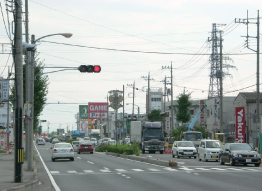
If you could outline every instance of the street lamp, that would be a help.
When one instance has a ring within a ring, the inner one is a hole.
[[[29,116],[28,127],[27,136],[26,140],[28,140],[26,146],[26,154],[27,158],[28,170],[31,171],[33,166],[33,139],[33,129],[34,109],[34,66],[35,60],[34,55],[36,48],[36,42],[37,42],[44,38],[58,35],[66,37],[64,38],[69,38],[73,35],[70,33],[57,33],[55,34],[51,34],[43,36],[37,39],[35,39],[35,35],[31,35],[31,44],[28,44],[24,43],[24,47],[26,51],[29,51],[28,55],[26,71],[26,82],[27,92],[26,97],[27,95],[27,101],[31,106],[31,115]]]
[[[137,121],[140,121],[140,107],[138,105],[134,104],[132,105],[136,105],[134,106],[138,107],[138,114]],[[131,103],[126,103],[126,105],[131,105]]]

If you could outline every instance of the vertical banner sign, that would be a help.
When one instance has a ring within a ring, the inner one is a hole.
[[[236,130],[236,139],[238,139],[238,142],[241,143],[245,143],[245,108],[243,107],[236,107],[235,110],[236,122],[235,120]]]
[[[88,105],[88,119],[107,119],[107,110],[108,106],[107,102],[89,102]]]
[[[88,105],[79,105],[79,118],[80,126],[79,124],[80,130],[80,131],[85,132],[86,130],[87,128],[88,130]]]

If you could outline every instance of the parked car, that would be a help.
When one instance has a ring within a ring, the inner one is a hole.
[[[97,146],[99,146],[103,145],[103,139],[99,139],[97,142]]]
[[[227,143],[229,144],[225,144],[224,150],[220,152],[219,157],[219,161],[221,165],[224,165],[226,162],[233,166],[236,164],[241,164],[245,165],[249,164],[253,164],[257,167],[259,167],[261,163],[261,157],[258,152],[255,151],[249,144],[245,143]]]
[[[213,160],[218,161],[219,157],[219,154],[222,150],[222,145],[221,141],[217,140],[207,139],[203,139],[205,140],[201,140],[198,150],[198,158],[200,162],[202,160],[208,162],[206,161]]]
[[[94,151],[93,144],[90,142],[82,142],[84,143],[80,143],[80,145],[79,145],[77,153],[79,154],[83,152],[90,152],[90,154],[93,154],[93,149]]]
[[[37,144],[40,145],[45,145],[45,140],[42,138],[38,138]]]
[[[97,146],[97,139],[95,138],[91,138],[91,140],[90,140],[93,145]]]
[[[187,157],[191,158],[192,157],[196,158],[197,156],[197,150],[194,145],[193,142],[189,141],[175,141],[172,146],[172,157],[175,158],[173,157],[177,156],[177,158],[183,157]]]
[[[74,151],[72,145],[69,143],[57,143],[53,146],[53,150],[52,154],[51,159],[53,162],[57,159],[71,159],[69,160],[74,161]]]
[[[90,137],[84,137],[83,140],[86,141],[86,142],[91,140]]]
[[[75,152],[77,152],[77,150],[79,146],[79,141],[72,141],[72,145]]]

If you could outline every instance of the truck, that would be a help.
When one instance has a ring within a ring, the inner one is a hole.
[[[100,129],[91,129],[91,131],[89,135],[90,138],[96,138],[97,140],[101,139],[101,133]]]
[[[165,134],[163,129],[162,122],[156,121],[143,121],[145,122],[137,121],[131,121],[131,127],[130,138],[132,143],[136,142],[139,143],[142,153],[146,153],[144,152],[147,151],[150,153],[154,153],[158,150],[162,155],[164,151]]]
[[[80,131],[72,131],[71,137],[73,138],[80,137]]]
[[[202,133],[197,131],[193,131],[193,128],[195,123],[198,119],[199,118],[201,113],[207,105],[205,104],[207,103],[203,103],[202,107],[200,109],[190,124],[188,128],[188,131],[186,132],[182,132],[181,135],[181,140],[184,141],[191,141],[193,142],[195,147],[198,148],[200,144],[201,139],[203,139],[202,134]]]

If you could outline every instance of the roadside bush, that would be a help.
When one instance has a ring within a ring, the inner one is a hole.
[[[101,152],[109,152],[128,155],[133,155],[140,156],[140,152],[139,147],[137,144],[130,145],[124,144],[118,144],[116,145],[103,145],[96,148],[96,151]]]

